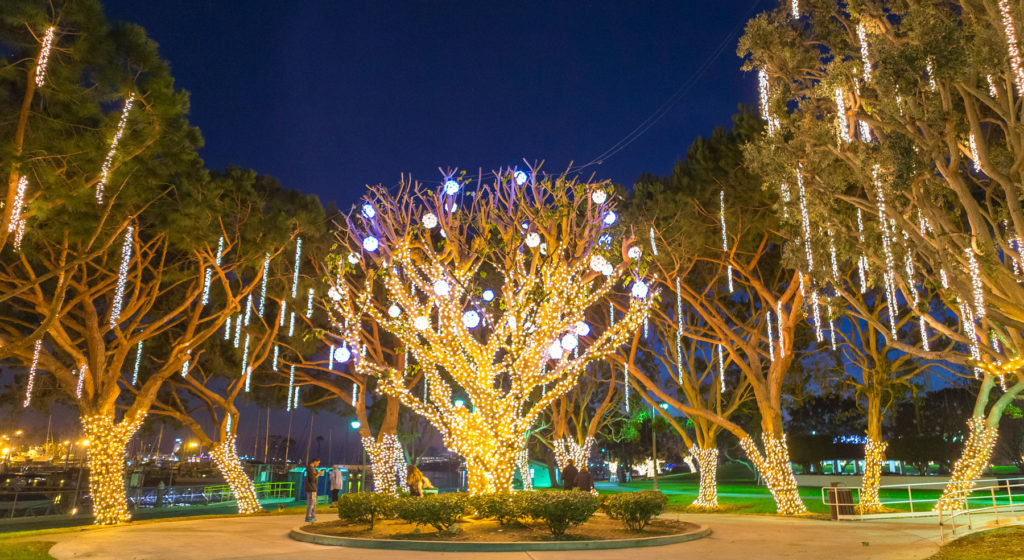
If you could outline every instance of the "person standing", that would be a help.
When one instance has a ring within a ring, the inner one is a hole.
[[[334,465],[329,475],[329,479],[331,495],[331,505],[335,505],[337,503],[340,490],[343,488],[343,475],[339,465]]]
[[[576,478],[576,483],[575,487],[580,490],[586,492],[592,492],[594,487],[592,477],[587,467],[583,466],[579,471]]]
[[[578,472],[573,460],[571,458],[565,467],[562,471],[561,476],[564,490],[571,490],[576,487]]]
[[[306,468],[305,476],[306,508],[306,514],[305,523],[313,523],[317,521],[316,516],[317,495],[318,485],[318,478],[321,474],[317,468],[320,462],[319,459],[313,459]]]

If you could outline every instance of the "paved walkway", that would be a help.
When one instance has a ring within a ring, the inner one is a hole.
[[[691,557],[731,560],[775,559],[922,560],[938,551],[938,533],[934,520],[903,520],[896,522],[840,522],[767,516],[715,514],[709,515],[680,515],[680,519],[710,526],[713,531],[711,536],[697,541],[644,549],[640,552],[625,550],[559,552],[473,553],[441,553],[368,550],[321,546],[293,541],[287,535],[290,529],[301,524],[302,514],[271,514],[262,516],[151,523],[45,536],[58,542],[49,553],[59,560],[88,559],[177,560],[191,558],[207,560],[249,559],[274,560],[295,559],[311,560],[344,558],[348,560],[438,559],[537,560],[608,560],[640,555],[646,560],[674,560]]]

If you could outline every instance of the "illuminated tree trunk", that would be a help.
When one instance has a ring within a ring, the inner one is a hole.
[[[743,438],[740,443],[746,453],[755,465],[769,489],[777,505],[777,512],[781,514],[801,514],[807,511],[799,495],[798,488],[790,463],[785,434],[781,433],[777,435],[766,431],[762,436],[762,440],[765,450],[765,454],[761,455],[752,439],[748,436]]]
[[[397,434],[386,434],[375,440],[371,437],[363,437],[362,442],[370,458],[373,477],[374,492],[389,495],[397,495],[396,468],[397,464],[395,450],[398,443]]]
[[[131,516],[127,506],[127,500],[125,492],[125,465],[127,444],[141,425],[143,417],[130,419],[125,417],[120,423],[115,423],[113,415],[98,414],[82,416],[83,430],[89,442],[88,449],[89,483],[95,524],[110,525],[130,521]]]
[[[574,464],[578,469],[588,464],[594,439],[593,437],[586,437],[582,445],[578,443],[570,436],[559,439],[554,442],[554,451],[557,464],[560,470],[564,469],[568,465],[568,461],[572,460]]]
[[[502,455],[482,453],[462,454],[466,461],[467,467],[468,489],[471,495],[476,495],[488,493],[509,493],[513,491],[512,485],[516,466],[516,461],[507,461],[496,459]],[[512,453],[512,455],[502,454],[506,456],[515,456],[520,449],[517,444],[514,448],[506,450],[506,453]]]
[[[716,447],[704,448],[693,446],[690,450],[691,454],[697,459],[699,466],[700,485],[698,497],[692,505],[702,508],[713,509],[718,507],[717,482],[718,449]]]
[[[864,448],[865,452],[864,474],[859,499],[861,513],[868,513],[881,511],[883,507],[880,501],[879,492],[882,465],[885,460],[885,451],[888,444],[881,437],[881,409],[880,396],[875,390],[868,393],[868,417],[867,440]]]
[[[517,468],[519,469],[523,486],[523,490],[528,491],[533,490],[532,479],[532,474],[529,467],[528,445],[524,445],[517,458]]]
[[[969,436],[965,443],[962,454],[956,463],[950,481],[946,486],[936,506],[936,511],[947,511],[964,508],[966,498],[974,487],[976,481],[982,474],[988,463],[995,445],[998,433],[998,426],[989,426],[984,416],[973,416],[968,422]]]
[[[262,509],[258,500],[253,482],[246,473],[240,459],[237,454],[234,435],[226,437],[223,441],[213,446],[210,453],[216,464],[232,491],[238,506],[238,512],[242,514],[258,513]]]

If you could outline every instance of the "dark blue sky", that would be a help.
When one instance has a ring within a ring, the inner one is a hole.
[[[360,195],[366,183],[396,184],[402,171],[429,182],[439,181],[438,166],[488,170],[542,158],[549,173],[590,161],[631,132],[688,81],[728,35],[754,13],[774,6],[769,0],[663,1],[504,1],[478,0],[242,2],[105,0],[110,19],[140,23],[159,44],[180,87],[192,92],[192,119],[207,140],[202,154],[212,169],[234,164],[279,177],[286,186],[319,195],[324,203],[337,201],[343,208]],[[630,185],[640,172],[668,173],[694,137],[728,123],[738,104],[756,102],[756,77],[740,73],[734,37],[679,101],[637,141],[585,172]]]

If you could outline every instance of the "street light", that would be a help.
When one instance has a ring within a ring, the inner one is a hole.
[[[363,479],[365,475],[366,459],[366,452],[365,447],[360,440],[360,446],[362,450],[362,465],[360,473],[360,478],[358,487],[360,492],[362,491]],[[358,430],[361,426],[361,422],[358,420],[354,420],[350,422],[351,429]]]

